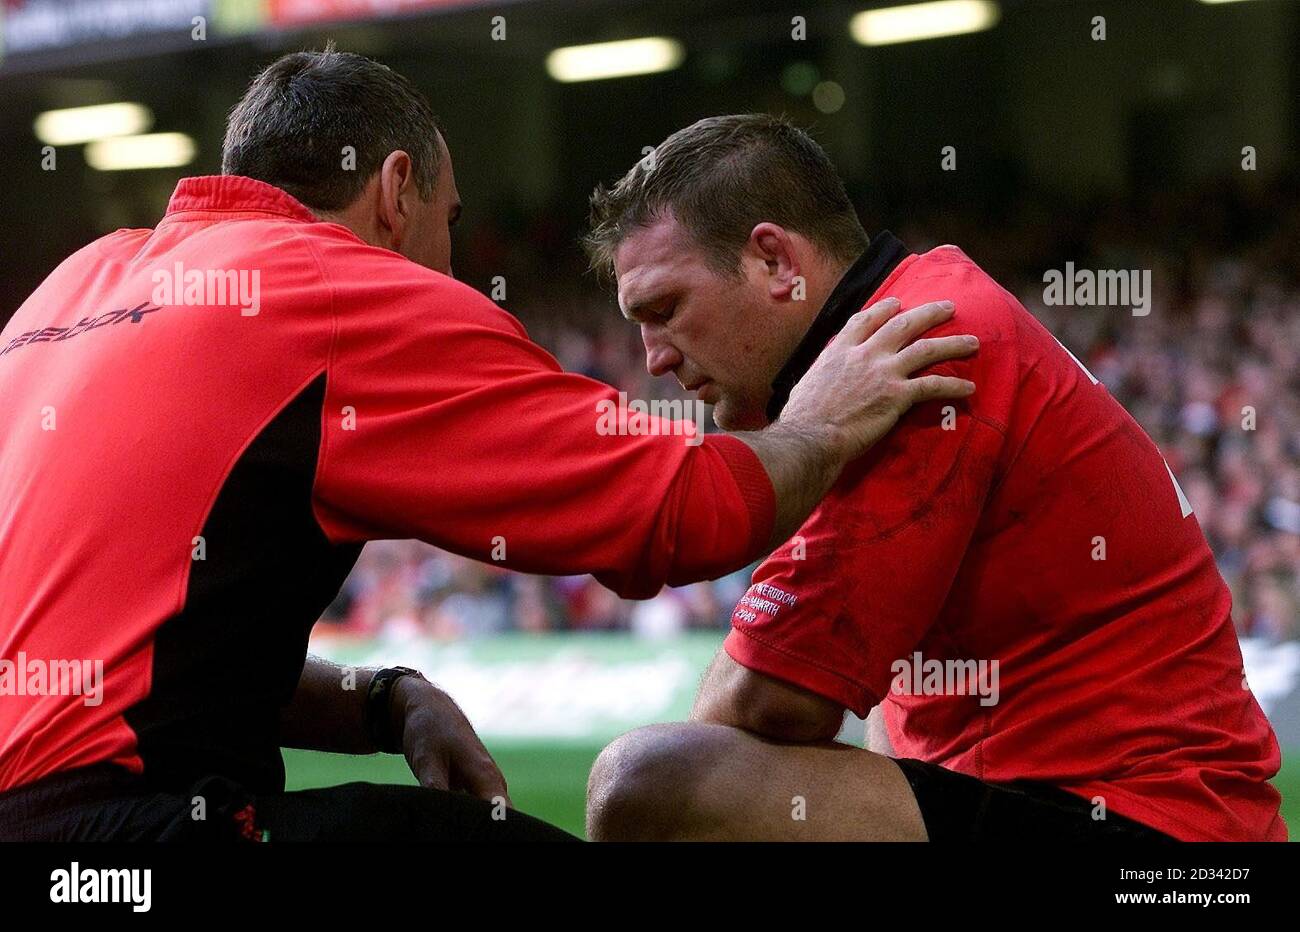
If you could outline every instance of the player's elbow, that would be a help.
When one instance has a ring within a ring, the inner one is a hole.
[[[805,705],[800,706],[783,703],[759,702],[745,709],[743,729],[773,741],[803,744],[825,742],[835,739],[843,722],[843,711],[836,709],[830,716],[822,706]]]
[[[724,652],[720,652],[708,674],[691,717],[692,721],[732,726],[770,740],[793,743],[815,743],[833,740],[842,725],[844,710],[842,706],[817,694],[742,666]]]

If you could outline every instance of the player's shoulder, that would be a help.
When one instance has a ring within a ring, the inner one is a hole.
[[[927,338],[971,333],[980,339],[980,352],[964,366],[955,366],[954,370],[969,378],[972,373],[987,376],[989,368],[1009,372],[1019,364],[1024,333],[1024,322],[1029,316],[1021,303],[956,246],[940,246],[926,252],[913,255],[885,285],[878,295],[896,297],[904,310],[935,301],[953,301],[956,313],[950,320],[926,332]]]
[[[899,280],[899,285],[906,289],[904,297],[912,297],[912,292],[938,295],[924,300],[953,300],[964,329],[983,338],[1014,338],[1021,315],[1028,314],[1019,301],[962,250],[955,245],[941,245],[917,256]]]
[[[340,321],[446,334],[452,331],[489,329],[524,336],[522,325],[507,311],[470,285],[413,261],[394,251],[365,243],[348,230],[334,223],[309,224],[302,232],[319,257]]]
[[[105,261],[122,261],[131,257],[147,242],[154,231],[149,228],[122,228],[101,236],[68,255],[55,269],[55,274],[69,270],[81,270],[84,266]]]
[[[12,316],[7,327],[1,329],[22,329],[30,323],[39,322],[32,315],[39,317],[41,325],[51,306],[60,306],[69,293],[82,293],[85,282],[93,278],[96,270],[106,262],[124,263],[146,242],[153,231],[149,229],[127,229],[123,228],[98,237],[65,257],[27,298]]]
[[[1020,380],[1021,388],[1037,384],[1044,387],[1041,392],[1047,396],[1056,390],[1052,386],[1085,378],[1093,383],[1097,381],[1080,360],[1054,336],[1023,304],[956,246],[939,246],[917,258],[916,277],[930,293],[948,289],[958,309],[951,324],[955,332],[971,332],[981,339],[981,354],[987,359],[1001,359],[1010,367],[1034,377]]]

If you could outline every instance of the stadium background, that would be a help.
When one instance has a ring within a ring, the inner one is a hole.
[[[4,241],[0,256],[0,324],[62,258],[94,237],[121,226],[153,226],[179,176],[217,172],[224,116],[255,71],[281,52],[335,40],[341,48],[375,56],[408,75],[428,94],[445,126],[466,211],[453,245],[457,276],[495,297],[568,367],[604,379],[638,398],[681,397],[674,380],[646,376],[637,336],[585,268],[577,243],[591,186],[618,176],[669,132],[704,115],[747,110],[782,112],[813,131],[842,170],[869,232],[888,227],[915,249],[955,242],[1012,290],[1082,359],[1157,440],[1191,500],[1232,591],[1251,683],[1278,731],[1287,760],[1279,779],[1290,824],[1300,824],[1300,190],[1296,153],[1300,123],[1300,2],[998,0],[994,25],[972,34],[872,47],[856,41],[848,27],[856,13],[890,3],[522,0],[500,4],[431,0],[2,0],[0,76]],[[371,544],[318,629],[313,649],[339,660],[400,662],[422,667],[459,699],[504,768],[518,806],[580,832],[585,774],[602,743],[631,726],[685,715],[699,674],[720,640],[747,574],[667,592],[647,603],[622,602],[587,578],[545,579],[513,575],[408,541]],[[193,145],[169,166],[112,171],[82,143],[44,145],[34,121],[49,110],[126,101],[149,108],[143,132],[184,134]],[[675,39],[682,59],[660,73],[581,82],[558,81],[547,56],[561,46],[640,37]],[[1078,268],[1151,269],[1155,292],[1149,317],[1120,308],[1044,307],[1043,274],[1070,261]],[[410,781],[401,758],[286,753],[292,787],[359,779]]]

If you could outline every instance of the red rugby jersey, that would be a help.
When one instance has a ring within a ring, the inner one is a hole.
[[[280,189],[243,177],[183,179],[156,230],[118,230],[63,261],[0,333],[0,657],[36,674],[76,660],[103,664],[100,700],[64,684],[55,692],[28,675],[0,697],[0,791],[70,768],[112,761],[170,788],[212,773],[238,779],[259,792],[283,787],[277,719],[303,668],[309,629],[335,594],[366,539],[414,537],[484,561],[504,553],[503,566],[536,573],[592,573],[626,596],[650,596],[663,586],[731,572],[762,552],[773,521],[772,487],[755,454],[735,438],[711,437],[694,447],[678,436],[609,436],[597,426],[605,405],[617,403],[613,388],[561,370],[509,314],[472,289],[324,222]]]
[[[1030,779],[1050,782],[1176,837],[1189,840],[1286,840],[1278,793],[1268,782],[1281,766],[1276,737],[1244,680],[1241,652],[1230,619],[1230,595],[1197,522],[1156,446],[1106,390],[1011,296],[954,246],[902,258],[865,303],[896,295],[904,308],[943,298],[956,302],[956,318],[931,334],[975,333],[982,343],[976,356],[937,368],[976,381],[976,393],[965,401],[917,406],[865,457],[851,466],[798,534],[760,566],[734,615],[725,648],[737,662],[835,700],[861,716],[881,701],[896,756],[923,759],[990,782]]]

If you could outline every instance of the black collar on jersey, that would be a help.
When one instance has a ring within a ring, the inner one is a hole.
[[[904,244],[887,230],[870,239],[869,248],[849,267],[835,287],[799,345],[773,381],[773,393],[766,410],[769,421],[775,421],[786,403],[794,386],[812,365],[829,342],[845,325],[850,317],[862,309],[866,301],[881,285],[887,277],[909,253]]]

